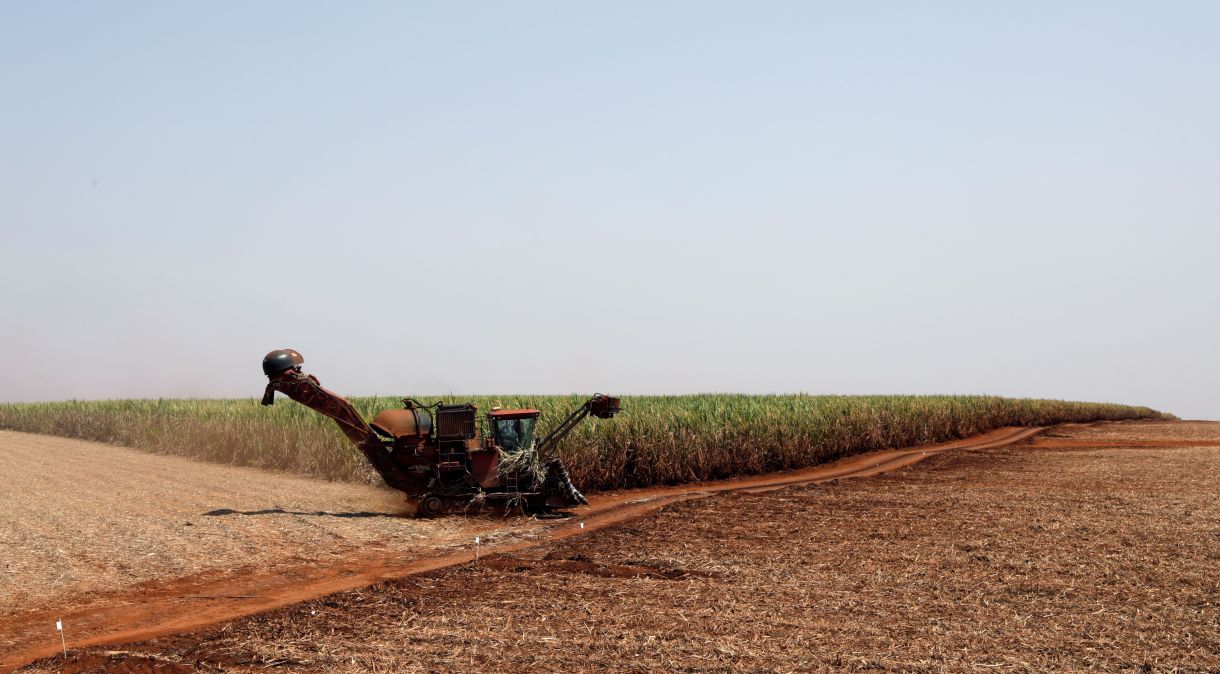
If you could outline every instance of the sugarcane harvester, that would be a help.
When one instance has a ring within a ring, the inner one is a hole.
[[[263,361],[263,371],[269,380],[261,404],[273,405],[276,391],[332,419],[361,452],[388,486],[403,492],[416,503],[418,515],[433,517],[449,511],[499,503],[506,511],[518,507],[529,513],[542,513],[588,503],[574,486],[561,460],[549,454],[567,434],[589,415],[603,419],[613,418],[621,409],[620,399],[597,394],[582,404],[541,440],[535,441],[535,426],[541,412],[535,409],[495,409],[486,415],[486,433],[480,433],[477,406],[469,403],[425,405],[411,398],[403,399],[403,408],[382,411],[367,423],[347,399],[322,387],[317,377],[302,372],[303,356],[291,348],[268,352]]]

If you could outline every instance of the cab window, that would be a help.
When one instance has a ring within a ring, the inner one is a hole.
[[[529,447],[532,443],[536,418],[523,418],[521,419],[505,419],[495,420],[497,444],[506,452],[515,452]]]

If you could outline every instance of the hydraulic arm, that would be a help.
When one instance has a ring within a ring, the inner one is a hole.
[[[620,399],[599,394],[595,395],[574,411],[553,430],[537,444],[537,449],[540,456],[546,456],[547,450],[555,446],[572,430],[589,415],[605,419],[611,418],[622,409]]]
[[[316,377],[302,373],[296,368],[292,368],[271,376],[261,402],[264,406],[273,404],[276,390],[292,399],[334,420],[341,430],[360,450],[378,473],[389,486],[402,490],[408,489],[408,483],[402,469],[391,457],[385,445],[376,433],[346,399],[322,387]]]

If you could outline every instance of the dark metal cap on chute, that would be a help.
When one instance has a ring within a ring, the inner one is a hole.
[[[264,374],[269,377],[285,372],[304,363],[303,356],[297,351],[290,349],[278,349],[270,352],[264,357],[262,365]]]

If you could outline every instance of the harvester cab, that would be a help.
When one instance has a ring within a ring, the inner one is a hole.
[[[498,409],[491,412],[487,415],[490,423],[492,438],[492,442],[507,454],[530,448],[533,444],[536,424],[541,412],[535,409]]]
[[[388,485],[403,492],[417,503],[417,511],[424,516],[433,516],[457,509],[469,509],[498,501],[507,509],[518,507],[527,512],[539,513],[588,503],[571,481],[563,462],[550,454],[560,441],[588,415],[608,420],[621,410],[620,399],[598,394],[584,402],[541,440],[534,439],[540,411],[535,409],[494,410],[487,415],[487,437],[481,437],[476,406],[471,403],[426,405],[410,398],[403,399],[403,409],[384,410],[368,423],[347,400],[321,386],[317,378],[302,371],[303,357],[292,349],[282,349],[268,353],[262,364],[269,381],[261,403],[271,406],[278,391],[332,419],[361,452]]]

